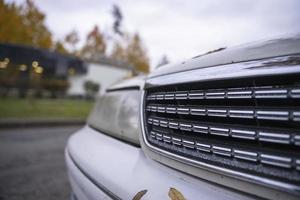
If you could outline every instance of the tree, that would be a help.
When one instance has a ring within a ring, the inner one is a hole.
[[[72,50],[72,51],[75,55],[76,51],[75,53],[76,49],[76,45],[79,41],[79,37],[77,32],[74,30],[72,31],[68,34],[66,35],[64,40],[67,45],[69,45]]]
[[[169,60],[165,54],[163,57],[162,55],[162,57],[158,63],[156,67],[157,68],[158,68],[169,63]]]
[[[55,41],[54,50],[57,52],[63,54],[68,54],[69,53],[65,47],[64,46],[62,42],[58,41],[56,43]]]
[[[123,17],[121,10],[118,5],[113,5],[112,11],[112,15],[114,19],[113,26],[113,32],[123,37],[119,38],[114,38],[114,44],[110,57],[113,59],[125,61],[134,66],[136,72],[141,72],[148,73],[149,71],[149,58],[148,58],[146,49],[144,48],[140,37],[138,33],[136,33],[132,35],[131,34],[121,30],[121,28]]]
[[[86,41],[81,51],[81,56],[84,58],[93,58],[104,54],[106,50],[106,45],[103,34],[100,31],[97,25],[95,25],[91,32],[89,32],[87,36]]]
[[[56,98],[60,96],[64,96],[66,92],[70,85],[71,84],[67,81],[69,80],[52,79],[43,79],[41,83],[42,83],[42,88],[49,91],[51,94],[51,98]]]
[[[100,88],[100,85],[99,84],[89,80],[87,80],[86,82],[85,80],[84,87],[86,94],[86,98],[89,99],[94,99],[96,95]]]
[[[0,0],[0,42],[4,42],[17,43],[25,44],[29,42],[30,38],[28,36],[26,32],[25,25],[23,24],[22,17],[20,14],[21,10],[21,7],[15,5],[15,3],[5,3],[4,0]]]
[[[128,62],[134,66],[137,71],[147,73],[149,72],[149,59],[146,51],[142,45],[142,42],[138,34],[136,32],[133,37],[129,38],[129,42],[127,48],[126,47],[126,52],[127,62]]]
[[[125,61],[127,60],[127,56],[126,49],[122,46],[120,42],[115,42],[114,45],[111,55],[111,57],[112,59]]]
[[[6,58],[0,61],[0,94],[2,97],[6,97],[9,93],[10,90],[15,86],[16,86],[17,80],[20,73],[20,71],[16,69],[16,67],[12,64],[11,63],[9,58]]]
[[[51,48],[52,46],[52,36],[50,32],[45,25],[45,15],[40,11],[38,9],[34,4],[32,0],[26,0],[25,7],[24,6],[22,10],[23,23],[24,23],[26,27],[26,31],[27,31],[31,38],[31,43],[34,47],[47,48]]]
[[[114,17],[113,29],[115,33],[121,35],[119,36],[123,36],[123,32],[121,30],[121,26],[123,18],[123,16],[120,9],[118,5],[114,4],[116,5],[113,5],[112,13],[113,19]]]
[[[4,0],[0,0],[0,42],[21,44],[26,45],[43,48],[52,48],[52,36],[50,32],[45,25],[45,15],[41,12],[38,9],[31,0],[27,0],[24,5],[18,6],[14,3],[5,3]]]
[[[148,73],[149,71],[149,59],[147,55],[147,53],[142,44],[142,42],[138,34],[137,33],[132,36],[128,34],[126,34],[126,39],[124,42],[125,44],[123,45],[119,42],[115,42],[114,45],[112,52],[110,56],[112,59],[121,60],[128,63],[133,65],[135,71],[140,72]]]

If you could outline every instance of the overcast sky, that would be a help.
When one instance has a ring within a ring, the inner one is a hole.
[[[258,40],[275,37],[278,35],[300,32],[300,0],[189,0],[147,0],[125,0],[121,1],[97,0],[40,0],[36,1],[36,5],[47,15],[46,22],[51,31],[56,39],[63,39],[64,35],[74,29],[78,31],[82,41],[89,30],[96,24],[105,32],[111,32],[112,22],[111,12],[113,3],[119,5],[123,13],[124,19],[123,28],[131,32],[139,32],[148,51],[151,61],[152,66],[156,65],[161,56],[166,54],[172,62],[192,57],[205,52],[222,47],[226,47]],[[22,2],[25,0],[17,0],[17,2]]]

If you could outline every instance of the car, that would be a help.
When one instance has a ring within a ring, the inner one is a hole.
[[[161,67],[154,71],[146,77],[138,77],[124,81],[112,86],[99,98],[84,127],[70,137],[65,151],[65,155],[73,199],[228,199],[300,199],[300,193],[300,34],[228,48],[224,48],[194,57],[186,61]]]

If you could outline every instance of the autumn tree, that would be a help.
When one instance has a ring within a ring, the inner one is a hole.
[[[68,54],[69,53],[67,49],[66,49],[61,41],[57,41],[56,43],[55,41],[54,47],[54,51],[55,51],[62,54]]]
[[[112,29],[113,27],[113,33],[115,33],[117,35],[121,36],[121,38],[115,37],[111,37],[114,39],[112,53],[111,51],[110,57],[113,59],[121,61],[126,61],[127,63],[127,51],[128,39],[129,37],[127,33],[123,33],[120,29],[121,29],[122,19],[123,21],[123,16],[121,10],[119,6],[115,4],[112,8],[112,12],[111,12],[113,20],[113,24]]]
[[[121,37],[123,34],[123,32],[121,30],[121,26],[123,18],[122,12],[121,11],[118,5],[114,4],[116,5],[113,5],[112,13],[113,19],[114,17],[113,29],[115,33],[120,35]]]
[[[127,33],[125,38],[127,38],[122,42],[124,43],[122,46],[121,42],[115,42],[113,48],[112,52],[110,56],[113,59],[125,61],[134,66],[135,70],[138,72],[148,73],[149,71],[149,58],[148,58],[146,49],[143,46],[140,36],[137,33],[132,36],[128,35]]]
[[[5,43],[7,42],[12,43],[27,44],[30,42],[30,38],[26,32],[26,30],[21,14],[20,16],[21,8],[14,3],[5,3],[4,0],[0,0],[0,42]]]
[[[64,42],[70,47],[72,52],[74,53],[72,54],[76,54],[76,46],[79,41],[79,37],[77,32],[74,30],[73,30],[65,36]]]
[[[51,48],[52,44],[52,36],[50,32],[45,25],[45,15],[40,11],[38,9],[34,4],[32,0],[26,0],[26,3],[22,10],[23,20],[23,22],[27,28],[26,30],[31,37],[32,45],[36,47],[45,48]]]
[[[128,62],[134,66],[136,70],[141,72],[148,73],[149,71],[149,59],[147,55],[147,53],[142,44],[142,42],[138,34],[137,33],[130,37],[128,45],[126,49],[127,59]]]
[[[127,57],[126,48],[122,46],[123,45],[119,42],[115,42],[112,50],[111,57],[116,60],[120,60],[125,61],[127,60]]]
[[[18,6],[14,3],[7,3],[6,4],[4,0],[0,0],[0,42],[21,44],[26,45],[43,48],[52,48],[52,36],[50,32],[45,25],[45,16],[34,4],[32,0],[27,0],[24,5]]]
[[[140,36],[136,33],[133,35],[121,29],[123,19],[123,15],[119,6],[117,5],[113,5],[112,11],[113,23],[113,32],[122,37],[113,37],[114,39],[112,52],[111,52],[110,56],[112,59],[121,60],[126,62],[132,65],[135,69],[135,71],[140,72],[148,73],[149,71],[149,59],[147,55],[147,52],[142,43]]]
[[[87,36],[86,41],[81,51],[81,56],[84,58],[94,58],[99,56],[105,54],[106,48],[106,42],[105,42],[103,34],[100,31],[97,25],[95,25],[91,32],[89,32]]]

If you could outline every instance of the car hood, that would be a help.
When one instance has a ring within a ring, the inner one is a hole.
[[[169,74],[195,69],[202,68],[206,68],[221,65],[250,61],[281,56],[296,54],[300,53],[300,33],[290,36],[284,36],[280,38],[257,42],[251,43],[230,48],[227,48],[223,50],[194,57],[186,61],[179,63],[166,65],[156,70],[149,75],[149,78]]]

